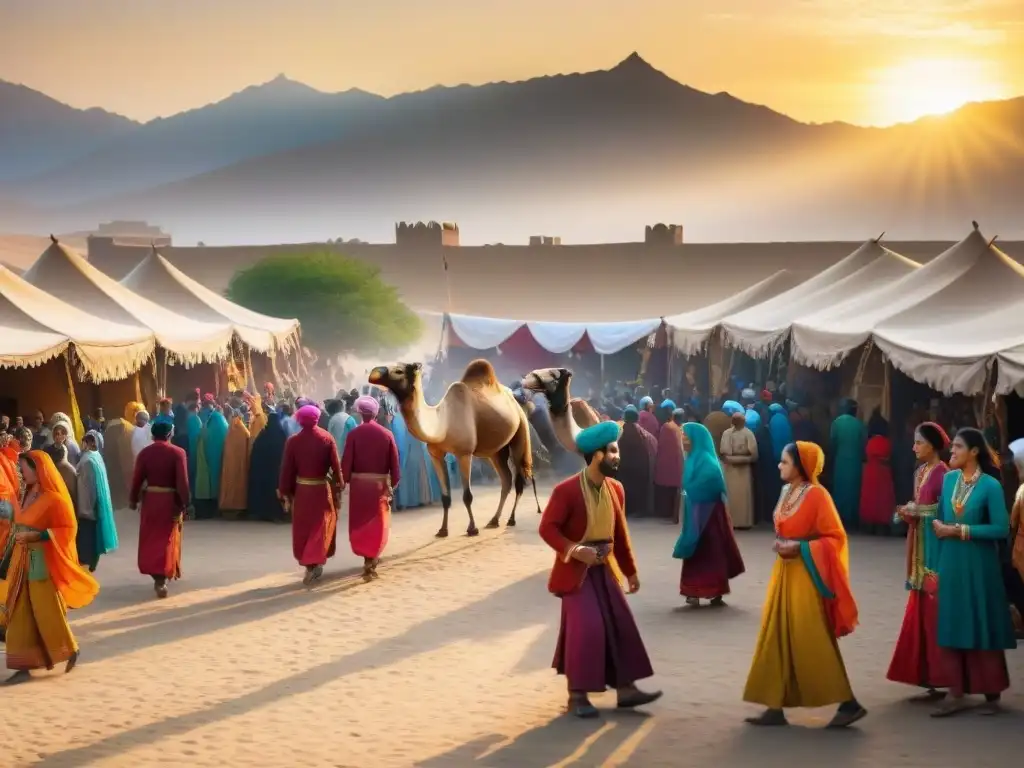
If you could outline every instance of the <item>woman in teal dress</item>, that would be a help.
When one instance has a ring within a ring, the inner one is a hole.
[[[937,640],[949,682],[950,697],[932,716],[945,717],[961,712],[968,707],[965,695],[984,694],[983,713],[997,713],[1001,692],[1010,687],[1005,650],[1015,648],[1016,642],[1002,575],[998,545],[1009,535],[1009,519],[999,476],[998,461],[979,429],[965,428],[959,430],[951,445],[950,472],[945,476],[937,514],[932,526],[940,542],[937,566],[938,588],[938,621]]]
[[[858,526],[863,466],[867,438],[865,425],[857,416],[858,405],[854,400],[846,399],[840,405],[841,414],[833,421],[830,434],[832,475],[832,496],[846,531],[856,530]]]

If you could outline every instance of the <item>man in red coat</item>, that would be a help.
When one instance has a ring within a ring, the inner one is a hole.
[[[616,422],[606,421],[584,430],[577,436],[577,446],[587,463],[586,469],[555,486],[539,525],[540,537],[558,553],[549,580],[549,590],[562,600],[561,626],[553,664],[558,673],[566,675],[569,692],[569,712],[580,718],[596,717],[598,713],[588,695],[612,687],[618,691],[618,708],[631,709],[651,703],[661,697],[661,692],[646,693],[636,688],[635,681],[653,676],[653,669],[619,581],[620,574],[627,579],[630,594],[637,592],[640,584],[625,519],[625,497],[623,486],[613,478],[619,467],[618,441],[620,430]]]
[[[157,597],[162,599],[168,596],[167,579],[180,579],[182,529],[185,512],[190,502],[190,495],[186,455],[183,449],[168,442],[174,427],[170,423],[160,422],[151,426],[153,442],[141,450],[135,462],[129,499],[130,509],[135,510],[141,502],[138,554],[138,567],[141,574],[152,576]]]
[[[392,498],[401,476],[398,449],[392,433],[375,420],[379,410],[379,403],[374,397],[364,396],[356,400],[355,407],[362,420],[362,424],[353,429],[346,437],[342,453],[342,468],[345,485],[349,487],[349,538],[353,553],[364,558],[364,579],[370,580],[377,577],[376,569],[389,537]]]
[[[308,586],[321,577],[326,560],[335,555],[337,516],[343,484],[336,443],[330,433],[318,426],[320,409],[312,405],[304,405],[294,415],[301,430],[286,441],[280,474],[279,493],[292,518],[293,556],[306,570],[303,582]]]

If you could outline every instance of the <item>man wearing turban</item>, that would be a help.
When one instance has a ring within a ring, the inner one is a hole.
[[[342,470],[345,483],[350,488],[349,505],[349,539],[353,553],[364,558],[364,578],[368,580],[377,577],[376,569],[389,537],[392,498],[401,478],[399,453],[393,433],[376,420],[380,406],[377,400],[370,396],[360,396],[353,405],[362,423],[346,435],[342,459]]]
[[[335,555],[337,518],[344,485],[336,446],[329,432],[319,427],[320,409],[314,405],[308,404],[299,408],[294,417],[300,431],[289,439],[285,446],[280,476],[279,493],[292,517],[293,556],[305,569],[304,584],[308,586],[321,577],[326,560]]]
[[[640,427],[646,430],[652,437],[657,438],[659,433],[660,424],[655,413],[655,407],[653,399],[649,396],[645,396],[640,399],[639,406],[638,423]]]
[[[620,578],[624,576],[631,594],[641,587],[625,521],[625,494],[622,486],[614,477],[619,467],[619,425],[607,420],[584,430],[577,436],[577,446],[588,465],[581,472],[559,483],[553,490],[539,526],[540,537],[557,553],[549,581],[549,590],[562,600],[561,626],[552,667],[567,678],[570,712],[581,719],[599,715],[588,695],[614,687],[618,692],[618,707],[631,709],[649,704],[662,696],[660,692],[646,693],[636,688],[635,681],[653,676],[653,670],[632,614],[623,593]]]
[[[162,599],[168,596],[167,581],[181,578],[181,562],[182,529],[185,512],[190,503],[190,495],[186,454],[183,449],[168,442],[174,426],[161,421],[151,427],[152,442],[141,450],[136,459],[129,497],[130,508],[135,511],[141,503],[138,551],[138,567],[141,574],[152,577],[157,597]]]

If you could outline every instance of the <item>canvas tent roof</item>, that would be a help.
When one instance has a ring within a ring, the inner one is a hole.
[[[588,336],[595,351],[601,354],[613,354],[657,331],[662,322],[661,317],[619,322],[544,322],[449,314],[448,318],[450,328],[466,346],[477,349],[488,349],[499,346],[525,325],[540,346],[550,352],[558,354],[569,352],[583,339],[584,335]]]
[[[902,278],[800,319],[793,327],[793,357],[799,362],[821,368],[838,363],[851,351],[871,338],[900,371],[943,392],[977,393],[983,389],[987,369],[996,354],[1024,341],[1024,316],[1013,308],[1024,308],[1024,267],[993,246],[976,228],[967,237],[925,265]]]
[[[159,345],[184,363],[212,362],[224,358],[229,351],[233,332],[229,324],[200,322],[174,313],[135,293],[98,270],[80,255],[54,241],[24,274],[24,279],[62,302],[77,307],[99,321],[120,324],[142,333],[151,333]]]
[[[148,256],[120,281],[122,285],[141,295],[159,296],[161,305],[183,316],[211,324],[228,324],[246,345],[263,352],[290,348],[297,340],[299,325],[296,319],[281,319],[253,312],[232,302],[190,278],[170,263],[154,248]]]
[[[780,270],[761,281],[741,291],[718,302],[687,312],[664,318],[666,325],[671,328],[675,346],[685,355],[697,354],[703,347],[725,317],[745,310],[793,288],[797,281],[795,276],[785,270]]]
[[[0,265],[0,358],[4,365],[32,366],[41,364],[62,352],[69,342],[74,343],[77,357],[84,370],[97,382],[124,377],[139,368],[155,347],[154,334],[147,329],[104,321],[90,316],[72,304],[64,303]]]
[[[839,302],[863,295],[890,281],[898,279],[916,270],[920,265],[884,247],[877,239],[867,241],[845,258],[817,275],[770,299],[724,318],[722,324],[728,342],[754,357],[766,356],[788,337],[792,324],[801,317],[829,308]]]

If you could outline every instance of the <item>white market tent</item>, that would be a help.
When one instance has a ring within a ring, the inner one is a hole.
[[[184,317],[219,326],[228,325],[244,344],[261,352],[271,354],[277,350],[287,351],[298,344],[299,324],[296,319],[281,319],[254,312],[232,302],[190,278],[170,263],[154,248],[151,253],[120,281],[121,285],[140,295],[154,295],[159,297],[162,306]]]
[[[866,242],[845,258],[817,275],[782,293],[761,303],[725,317],[721,321],[727,343],[754,357],[770,356],[789,336],[793,323],[804,316],[827,309],[838,303],[862,296],[887,283],[901,278],[917,269],[921,265],[882,246],[877,238]]]
[[[138,333],[150,336],[176,360],[187,365],[222,360],[228,355],[233,333],[231,326],[225,322],[215,323],[197,321],[177,314],[137,294],[98,270],[80,255],[63,246],[55,240],[24,274],[25,281],[44,291],[57,300],[79,309],[101,323],[113,323],[129,327]]]
[[[976,227],[967,237],[925,265],[899,279],[802,318],[792,326],[792,355],[797,362],[819,368],[834,366],[867,341],[872,340],[899,371],[944,393],[976,394],[984,390],[990,366],[998,355],[1024,344],[1024,268],[984,238]],[[1001,385],[1007,392],[1015,386],[1012,351]]]
[[[32,367],[44,364],[62,353],[73,342],[79,364],[96,383],[125,377],[137,370],[155,349],[154,335],[148,329],[106,321],[90,316],[73,304],[64,303],[0,265],[0,367]]]
[[[447,318],[449,327],[468,348],[487,349],[497,347],[525,326],[540,346],[550,352],[558,354],[570,352],[586,335],[598,354],[613,354],[656,332],[662,322],[660,317],[633,321],[617,322],[546,322],[504,319],[454,314],[448,314]]]
[[[672,330],[673,344],[685,355],[698,354],[704,347],[724,318],[744,311],[791,289],[798,284],[797,278],[786,270],[780,270],[761,281],[737,293],[718,302],[687,312],[664,318],[665,325]]]

